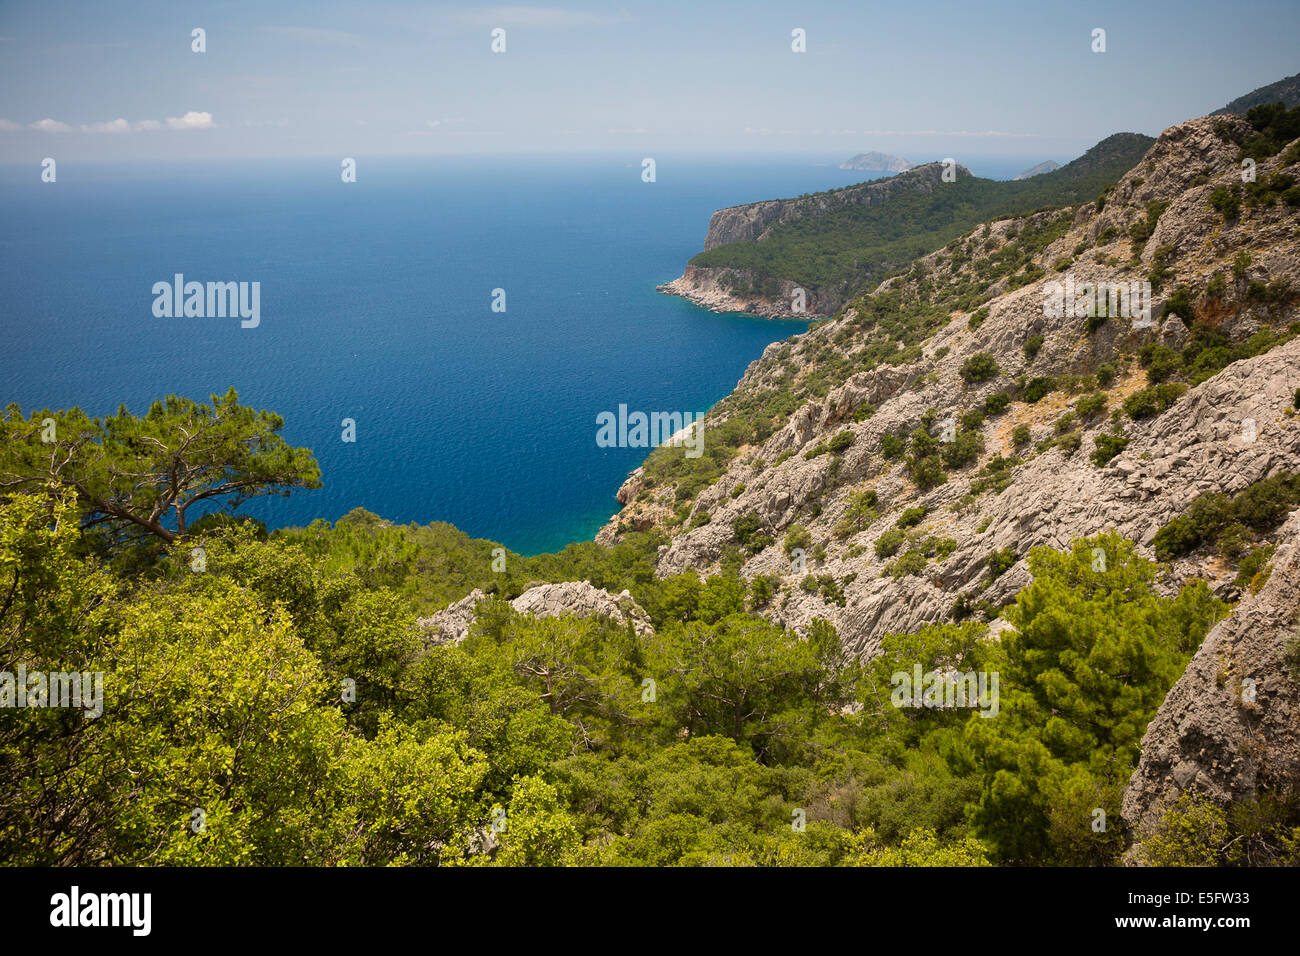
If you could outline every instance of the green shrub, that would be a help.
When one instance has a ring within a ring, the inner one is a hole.
[[[982,434],[978,431],[968,430],[956,433],[953,441],[942,444],[940,454],[942,462],[945,468],[954,469],[965,467],[977,461],[984,449],[984,440]]]
[[[923,552],[917,549],[910,549],[885,568],[884,573],[894,578],[920,574],[924,571],[928,560]]]
[[[1093,420],[1105,412],[1107,405],[1107,395],[1101,391],[1080,398],[1075,406],[1078,415],[1085,421]]]
[[[907,528],[916,526],[924,519],[928,512],[928,506],[923,505],[919,505],[905,510],[896,521],[897,528]]]
[[[994,357],[990,353],[980,352],[969,357],[962,365],[960,371],[961,378],[968,384],[989,380],[997,376],[1000,372],[1000,368]]]
[[[1218,187],[1211,194],[1209,198],[1209,204],[1224,217],[1225,221],[1235,220],[1239,216],[1241,202],[1239,191],[1234,183],[1231,187]]]
[[[1044,336],[1040,334],[1036,334],[1027,338],[1022,347],[1026,360],[1032,362],[1041,349],[1044,342]]]
[[[829,442],[827,447],[830,452],[834,454],[842,454],[854,441],[854,433],[846,430],[835,435]]]
[[[1190,325],[1195,318],[1194,305],[1190,290],[1184,285],[1179,285],[1171,293],[1165,302],[1163,315],[1177,315],[1186,325]]]
[[[1209,541],[1215,541],[1229,557],[1242,553],[1246,544],[1246,529],[1265,534],[1283,522],[1293,508],[1300,504],[1300,475],[1283,473],[1254,483],[1231,498],[1220,492],[1207,492],[1194,499],[1183,514],[1174,518],[1156,533],[1152,546],[1160,560],[1169,560],[1187,553]]]
[[[1024,400],[1032,405],[1054,390],[1056,382],[1050,377],[1035,377],[1028,382],[1024,390]]]
[[[1183,383],[1163,383],[1146,388],[1133,394],[1124,400],[1123,407],[1125,413],[1134,420],[1149,418],[1167,411],[1187,390],[1188,386]]]
[[[1012,432],[1011,438],[1014,445],[1017,447],[1023,446],[1029,442],[1031,437],[1030,428],[1028,424],[1022,423],[1015,426]]]
[[[1102,467],[1118,455],[1126,448],[1129,441],[1119,430],[1115,432],[1098,434],[1094,440],[1094,450],[1091,456],[1092,463],[1098,467]]]
[[[835,526],[834,533],[837,538],[844,538],[863,530],[878,517],[877,510],[878,498],[875,490],[849,492],[845,514]]]
[[[772,543],[771,536],[763,532],[763,523],[761,518],[756,512],[748,512],[734,519],[732,527],[734,539],[740,546],[751,554],[756,553]]]
[[[1255,580],[1266,568],[1275,550],[1275,545],[1268,544],[1257,547],[1250,551],[1240,562],[1237,575],[1234,581],[1235,586],[1243,590],[1250,588],[1253,593],[1257,593],[1258,589],[1254,587]]]
[[[1248,528],[1239,522],[1232,522],[1224,527],[1215,535],[1214,546],[1219,555],[1230,560],[1238,558],[1245,554],[1249,549],[1250,532]]]
[[[1096,376],[1099,386],[1106,387],[1113,383],[1117,374],[1115,368],[1108,363],[1104,363],[1097,368]]]
[[[906,449],[906,441],[901,437],[892,433],[888,433],[882,436],[881,443],[881,456],[888,460],[897,460],[902,457]]]
[[[996,579],[1012,567],[1018,559],[1017,554],[1010,547],[990,552],[987,561],[992,579]]]
[[[1149,384],[1157,384],[1181,371],[1183,364],[1183,358],[1180,352],[1161,344],[1154,343],[1144,347],[1139,353],[1139,361],[1147,370],[1147,379]]]
[[[784,551],[787,556],[791,556],[796,549],[808,550],[812,544],[812,535],[802,524],[793,524],[788,528],[783,545]]]
[[[1130,226],[1129,237],[1138,246],[1144,245],[1154,231],[1160,217],[1168,206],[1169,202],[1153,200],[1147,203],[1145,218],[1134,223]]]
[[[976,496],[989,491],[1000,493],[1010,484],[1012,477],[1012,469],[1021,462],[1016,458],[1005,458],[999,455],[992,458],[980,470],[970,484],[970,494]]]
[[[895,528],[885,531],[877,540],[874,547],[876,556],[882,558],[893,556],[899,549],[905,540],[905,534],[900,528]]]
[[[984,403],[984,410],[990,416],[999,414],[1005,410],[1010,404],[1010,396],[1005,392],[1000,391],[991,394],[987,397]],[[1297,399],[1298,407],[1300,407],[1300,389],[1297,389]]]
[[[908,469],[909,473],[919,490],[927,491],[947,481],[947,475],[943,468],[943,463],[940,455],[929,455],[924,457],[913,457],[909,462]]]

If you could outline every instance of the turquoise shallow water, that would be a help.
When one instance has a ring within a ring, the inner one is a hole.
[[[639,158],[368,161],[360,156],[357,184],[341,184],[336,160],[141,167],[60,163],[58,183],[42,186],[28,169],[5,168],[0,182],[0,333],[9,345],[0,361],[0,399],[26,408],[80,405],[92,414],[109,413],[123,401],[134,411],[170,391],[201,399],[234,385],[244,402],[283,414],[287,440],[314,449],[325,485],[316,491],[251,502],[244,507],[273,527],[336,519],[358,505],[398,522],[444,520],[528,554],[590,537],[617,508],[615,491],[646,450],[596,446],[596,415],[624,404],[636,411],[703,411],[726,394],[768,343],[802,330],[803,324],[714,314],[656,292],[700,248],[711,211],[724,205],[845,185],[861,176],[801,159],[774,163],[658,159],[658,182],[642,183]],[[235,318],[155,318],[151,288],[177,273],[195,281],[260,281],[260,326],[245,330]],[[356,420],[356,443],[341,441],[343,418]],[[491,311],[492,291],[506,290],[506,312]]]

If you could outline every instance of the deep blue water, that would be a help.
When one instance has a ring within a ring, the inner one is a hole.
[[[168,392],[201,399],[235,386],[243,403],[280,412],[287,441],[312,448],[322,469],[322,489],[250,502],[242,509],[277,527],[339,517],[359,505],[397,522],[444,520],[528,554],[590,537],[618,507],[613,494],[646,450],[597,448],[595,415],[624,403],[634,410],[702,411],[724,396],[768,343],[802,330],[803,324],[714,314],[654,291],[700,249],[711,212],[722,206],[846,185],[862,177],[804,159],[758,162],[658,157],[657,183],[641,182],[639,157],[370,160],[358,156],[358,183],[344,185],[336,160],[157,165],[59,163],[57,183],[41,184],[36,166],[0,169],[0,403],[32,408],[80,406],[93,416],[111,413],[121,402],[137,413]],[[154,318],[152,286],[180,272],[189,280],[261,282],[261,325],[249,330],[232,318]],[[490,311],[494,288],[506,289],[507,312]],[[357,442],[341,441],[343,418],[356,420]]]

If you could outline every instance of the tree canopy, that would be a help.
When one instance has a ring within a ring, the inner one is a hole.
[[[233,387],[224,396],[211,395],[211,405],[172,395],[153,403],[145,415],[137,417],[121,406],[115,415],[93,419],[78,408],[36,412],[26,419],[17,405],[10,405],[0,423],[0,495],[37,489],[68,490],[75,494],[85,513],[86,526],[106,526],[116,535],[148,534],[170,543],[187,534],[191,509],[217,502],[233,509],[252,497],[320,487],[320,471],[309,449],[290,447],[279,434],[285,422],[279,415],[240,405]]]

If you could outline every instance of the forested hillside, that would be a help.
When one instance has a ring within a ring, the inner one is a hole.
[[[896,269],[939,248],[980,222],[1041,209],[1091,201],[1138,162],[1154,140],[1138,134],[1120,133],[1101,141],[1081,157],[1055,171],[1024,180],[998,181],[975,176],[963,167],[954,170],[955,181],[938,188],[898,188],[882,202],[857,202],[850,198],[822,212],[816,200],[838,193],[850,197],[867,189],[855,186],[807,198],[807,212],[791,211],[754,241],[733,242],[703,251],[690,260],[691,266],[710,270],[739,297],[778,298],[783,282],[796,283],[809,291],[824,310],[833,312],[854,295],[867,290]],[[899,182],[924,179],[926,170],[916,169],[895,177]],[[938,178],[938,167],[930,166],[931,179]]]

